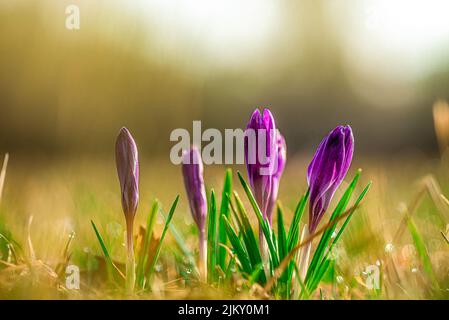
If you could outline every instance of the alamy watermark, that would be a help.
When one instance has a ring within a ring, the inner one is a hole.
[[[80,28],[80,10],[78,6],[73,4],[66,6],[65,11],[66,16],[65,23],[65,27],[69,30],[79,30]]]
[[[367,266],[364,272],[365,276],[366,276],[365,283],[366,287],[371,290],[376,288],[376,290],[380,289],[380,270],[378,265],[370,265],[368,266]]]
[[[215,128],[208,128],[202,132],[201,121],[193,121],[192,130],[192,136],[187,129],[181,128],[174,129],[170,135],[170,141],[177,142],[171,149],[170,154],[170,159],[173,164],[178,165],[184,162],[182,157],[183,151],[188,150],[193,145],[200,151],[203,163],[206,165],[217,164],[256,164],[260,165],[260,175],[269,175],[277,171],[277,149],[276,142],[278,130],[255,129],[224,129],[224,137],[221,131]],[[206,146],[202,147],[203,142],[207,142]],[[267,141],[273,141],[267,145]]]
[[[80,288],[80,271],[78,266],[74,265],[68,265],[66,268],[65,272],[66,274],[66,278],[65,285],[68,290],[79,290]]]

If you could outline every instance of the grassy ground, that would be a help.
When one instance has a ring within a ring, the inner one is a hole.
[[[124,241],[124,219],[121,209],[119,190],[113,155],[109,158],[87,157],[31,160],[13,154],[10,158],[0,208],[0,299],[41,298],[76,298],[101,299],[126,297],[121,278],[111,284],[107,279],[107,267],[102,250],[91,225],[94,221],[117,268],[123,270],[126,259]],[[393,159],[365,159],[357,156],[345,183],[348,183],[358,167],[363,168],[362,183],[357,191],[371,179],[373,185],[342,236],[333,265],[311,298],[337,299],[449,299],[449,244],[443,235],[448,236],[449,208],[439,194],[449,195],[449,162],[445,160],[425,158],[416,155]],[[236,269],[229,283],[218,285],[208,285],[200,282],[185,253],[191,253],[193,261],[197,259],[197,232],[189,211],[179,167],[170,164],[168,159],[156,159],[142,158],[141,163],[140,201],[134,233],[139,234],[140,226],[144,226],[154,198],[158,198],[166,215],[177,193],[182,196],[173,217],[173,224],[182,236],[184,248],[176,241],[171,228],[167,233],[151,284],[151,291],[137,292],[133,298],[274,298],[255,285],[248,285]],[[289,223],[298,199],[306,191],[305,170],[309,157],[289,157],[279,196],[285,210],[285,220]],[[219,166],[207,166],[205,179],[208,189],[215,188],[220,198],[224,168]],[[80,290],[69,290],[66,286],[66,265],[77,265],[80,270]],[[367,280],[370,266],[375,266],[379,272],[379,289],[371,288]],[[164,224],[163,216],[159,214],[156,220],[154,238],[160,237]],[[256,225],[255,215],[249,210],[252,224]],[[235,184],[236,191],[243,195],[240,185]],[[344,189],[344,185],[338,191],[339,197]]]

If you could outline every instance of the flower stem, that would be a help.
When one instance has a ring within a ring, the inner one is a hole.
[[[200,230],[199,235],[199,260],[200,276],[202,281],[207,282],[207,243],[206,234],[205,230]]]
[[[262,229],[262,226],[259,226],[259,242],[260,252],[262,260],[263,265],[267,275],[268,275],[266,266],[267,266],[269,261],[268,254],[268,250],[267,243],[265,239],[265,236]]]
[[[133,220],[128,221],[127,219],[127,243],[126,241],[127,248],[127,252],[126,275],[126,290],[127,294],[132,294],[134,290],[135,280],[135,261],[133,243]]]

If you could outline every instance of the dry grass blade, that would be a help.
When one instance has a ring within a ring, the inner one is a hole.
[[[433,108],[433,113],[435,132],[438,142],[440,150],[442,154],[445,152],[449,145],[449,106],[447,102],[443,100],[439,100],[434,103]]]
[[[445,235],[443,231],[441,231],[441,233],[443,237],[446,241],[449,245],[449,238]]]
[[[6,152],[4,159],[2,167],[0,174],[0,203],[2,197],[4,185],[6,174],[7,167],[9,158],[9,154],[7,153]]]
[[[29,218],[28,223],[28,233],[27,240],[29,252],[31,262],[34,262],[36,259],[36,257],[34,249],[32,242],[31,235],[31,227],[33,219],[33,218],[32,214]]]
[[[449,207],[449,200],[442,194],[440,194],[440,196],[443,200],[443,202],[447,204]]]
[[[313,234],[300,243],[290,251],[288,255],[283,259],[279,266],[275,271],[272,277],[268,281],[265,287],[265,292],[269,292],[276,281],[283,273],[288,265],[290,261],[295,255],[297,251],[303,247],[308,244],[314,239],[319,236],[323,233],[329,228],[335,225],[343,219],[349,216],[358,206],[353,206],[347,210],[337,218],[333,221],[326,224]]]
[[[447,216],[448,208],[444,205],[449,205],[449,201],[442,195],[441,189],[438,183],[432,175],[428,175],[421,179],[421,186],[407,210],[410,213],[405,214],[395,235],[393,242],[397,242],[401,237],[407,226],[407,222],[409,218],[416,210],[420,204],[426,192],[428,193],[435,204],[439,209],[438,212],[443,213]]]

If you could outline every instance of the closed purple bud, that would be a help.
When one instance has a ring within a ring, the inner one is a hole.
[[[338,126],[327,135],[321,142],[308,168],[307,177],[310,190],[309,227],[309,232],[313,233],[315,230],[328,207],[333,196],[336,190],[346,175],[351,163],[354,149],[354,139],[351,128],[348,124],[347,126]]]
[[[207,212],[207,201],[205,187],[203,177],[203,165],[200,153],[196,147],[192,146],[189,150],[184,151],[182,161],[183,162],[182,167],[184,182],[192,215],[195,222],[199,228],[200,232],[204,232]]]
[[[127,221],[132,221],[137,210],[139,198],[139,175],[138,152],[136,144],[128,129],[124,127],[120,130],[116,143],[116,161],[117,171],[120,183],[122,206]]]
[[[253,112],[245,132],[245,160],[247,168],[250,185],[253,191],[256,200],[264,216],[267,216],[268,205],[272,184],[272,178],[277,170],[277,154],[278,150],[276,137],[277,133],[274,118],[268,108],[262,112],[257,109]]]
[[[273,210],[275,206],[277,199],[279,188],[280,180],[284,170],[286,162],[287,152],[286,143],[284,137],[278,131],[277,136],[277,168],[275,173],[272,178],[271,192],[268,204],[267,213],[268,219],[271,225],[272,220]]]

